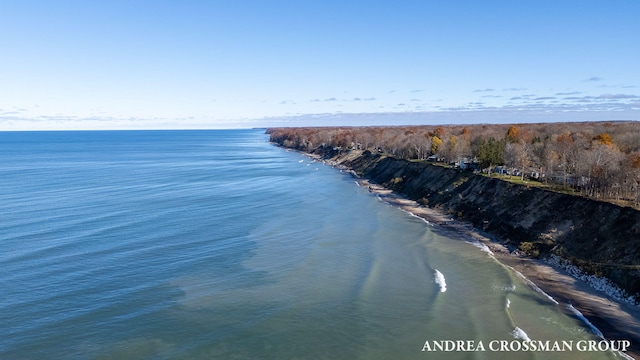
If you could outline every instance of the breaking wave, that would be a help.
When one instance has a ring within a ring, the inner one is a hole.
[[[573,313],[582,321],[588,326],[591,331],[599,337],[604,339],[604,336],[601,331],[590,322],[580,311],[575,308],[570,304],[566,307]]]
[[[439,271],[437,269],[435,270],[434,279],[435,283],[439,285],[440,289],[440,292],[446,292],[447,288],[447,287],[444,275]]]
[[[475,240],[471,241],[465,241],[468,243],[478,248],[482,251],[487,253],[491,255],[495,255],[493,253],[487,245],[479,241]]]
[[[548,298],[550,301],[557,305],[559,304],[555,299],[546,293],[536,285],[530,280],[526,278],[523,274],[513,269],[516,274],[521,278],[527,282],[527,283],[532,289]]]
[[[516,328],[511,332],[511,334],[514,338],[519,339],[524,341],[528,341],[530,342],[531,340],[528,335],[525,331],[518,327],[514,327]]]

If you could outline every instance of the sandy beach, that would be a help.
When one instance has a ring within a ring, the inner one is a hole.
[[[510,249],[497,239],[483,233],[468,223],[455,220],[438,211],[421,205],[416,202],[402,197],[388,189],[364,179],[358,179],[359,184],[386,202],[423,219],[433,225],[435,231],[441,232],[452,238],[456,238],[465,241],[476,241],[486,246],[499,262],[514,269],[531,282],[530,286],[537,287],[557,302],[562,311],[570,316],[577,317],[600,332],[608,340],[630,340],[632,345],[625,355],[640,360],[640,309],[636,306],[615,300],[603,292],[595,289],[582,280],[574,278],[564,271],[553,267],[543,261],[520,255],[517,251]],[[582,313],[582,319],[575,311]]]
[[[571,276],[565,271],[540,260],[525,256],[505,245],[500,239],[485,233],[466,222],[455,220],[450,216],[439,211],[422,205],[412,200],[407,199],[391,190],[360,177],[338,162],[321,160],[320,156],[304,153],[313,159],[352,173],[360,186],[364,187],[384,201],[426,221],[432,225],[434,230],[454,239],[465,241],[477,242],[487,247],[497,261],[511,268],[526,278],[532,287],[536,287],[557,302],[561,310],[569,316],[576,317],[582,321],[596,333],[600,333],[606,340],[630,340],[631,346],[623,356],[633,359],[640,359],[640,307],[617,300],[605,292],[596,289],[584,281]]]

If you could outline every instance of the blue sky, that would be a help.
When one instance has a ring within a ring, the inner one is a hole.
[[[64,1],[0,0],[0,130],[27,129],[159,128],[215,128],[294,125],[359,125],[607,120],[640,120],[640,0],[490,1],[279,1]]]

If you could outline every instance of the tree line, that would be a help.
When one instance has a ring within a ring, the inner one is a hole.
[[[307,152],[324,154],[336,151],[367,150],[409,160],[431,160],[454,166],[473,166],[489,174],[497,169],[524,179],[534,180],[556,185],[587,197],[640,207],[640,122],[634,121],[611,122],[454,125],[438,126],[342,127],[271,128],[267,130],[271,141],[283,146]]]

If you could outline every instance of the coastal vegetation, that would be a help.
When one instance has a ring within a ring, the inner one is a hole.
[[[494,236],[515,252],[572,266],[588,275],[608,279],[624,291],[632,302],[640,300],[640,218],[638,191],[640,183],[640,122],[590,122],[582,123],[447,126],[275,128],[268,129],[272,142],[286,147],[317,154],[423,205],[436,209],[453,218],[470,222],[474,227]]]
[[[489,176],[498,176],[510,181],[520,181],[558,191],[628,206],[640,208],[640,122],[618,122],[542,123],[532,124],[497,124],[430,126],[274,128],[268,130],[272,141],[283,146],[313,153],[327,154],[333,152],[368,149],[373,152],[411,161],[430,161],[446,166],[474,169]]]

